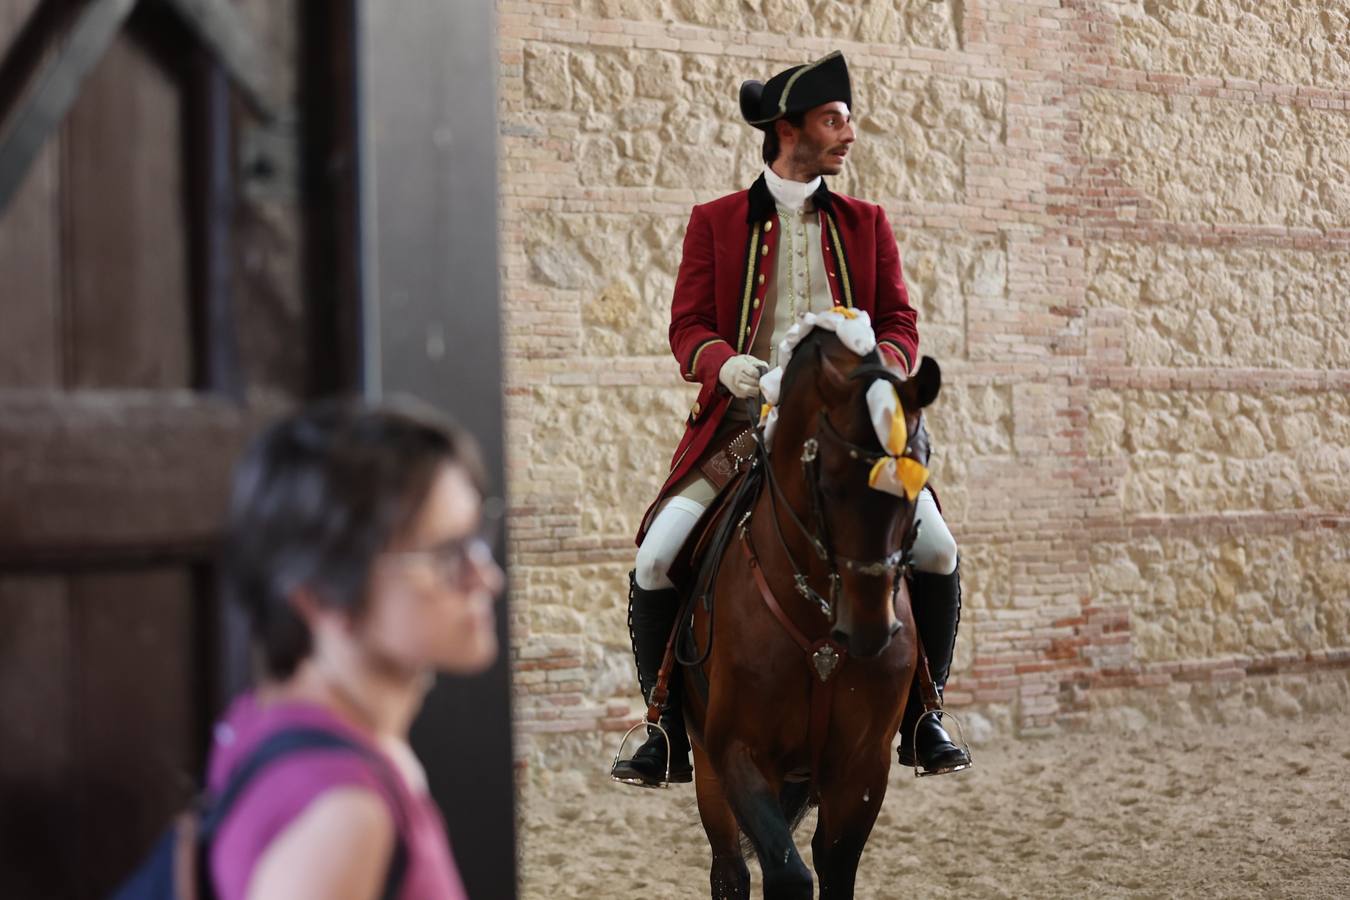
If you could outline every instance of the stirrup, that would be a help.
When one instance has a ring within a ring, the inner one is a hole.
[[[618,783],[653,789],[667,789],[671,787],[670,776],[672,756],[671,742],[667,730],[658,722],[648,722],[645,717],[625,732],[611,766],[610,776],[612,780]],[[623,751],[627,741],[634,731],[643,726],[657,729],[665,743],[667,760],[664,779],[658,784],[652,784],[641,779],[620,777],[614,774],[614,770],[622,759]]]
[[[939,775],[952,774],[966,770],[973,766],[973,761],[968,744],[964,736],[964,729],[957,717],[941,707],[924,711],[916,720],[911,738],[911,744],[915,749],[915,758],[914,771],[915,777],[925,777]],[[958,739],[955,743],[964,754],[968,762],[958,765],[939,769],[935,771],[927,771],[919,764],[917,749],[917,737],[919,724],[928,716],[935,716],[949,718],[956,724],[959,733]]]

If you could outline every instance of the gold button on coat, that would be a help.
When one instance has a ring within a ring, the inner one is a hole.
[[[693,405],[691,410],[691,414],[696,417],[700,414],[701,410],[701,405],[696,401]]]
[[[758,284],[762,286],[765,282],[765,276],[762,272],[758,276]]]
[[[773,220],[768,220],[765,224],[765,231],[772,231],[774,226]]]
[[[764,244],[761,248],[761,255],[766,256],[769,252],[769,248],[768,244]]]

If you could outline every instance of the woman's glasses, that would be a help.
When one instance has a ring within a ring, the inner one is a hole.
[[[483,568],[496,565],[493,548],[498,545],[501,535],[504,505],[500,498],[485,498],[481,506],[479,527],[474,533],[427,547],[387,552],[386,556],[401,560],[422,562],[447,586],[466,591],[472,589]]]

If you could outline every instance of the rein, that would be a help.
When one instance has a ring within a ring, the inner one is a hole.
[[[919,522],[913,524],[895,551],[881,558],[865,561],[835,554],[825,512],[825,505],[820,482],[820,452],[822,435],[847,448],[851,458],[869,465],[888,455],[850,442],[839,433],[822,409],[815,434],[803,444],[801,460],[804,477],[810,492],[814,528],[808,528],[786,497],[769,464],[769,453],[760,432],[756,431],[756,441],[764,476],[769,485],[774,527],[781,547],[794,573],[794,588],[806,599],[817,604],[830,623],[835,620],[842,591],[841,564],[844,570],[865,576],[880,577],[893,572],[896,586],[910,564],[910,553],[918,534]],[[780,500],[790,519],[810,544],[817,557],[828,566],[829,595],[828,599],[812,588],[797,562],[782,531],[778,510]],[[893,587],[893,600],[898,587]],[[888,378],[894,373],[886,372]]]

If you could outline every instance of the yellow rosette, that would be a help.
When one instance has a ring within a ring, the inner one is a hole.
[[[889,455],[877,461],[871,469],[868,482],[870,487],[899,495],[903,492],[910,502],[914,502],[930,476],[927,468],[914,459],[903,456],[908,444],[907,428],[903,408],[893,387],[891,392],[894,397],[894,409],[885,442],[885,448]]]

